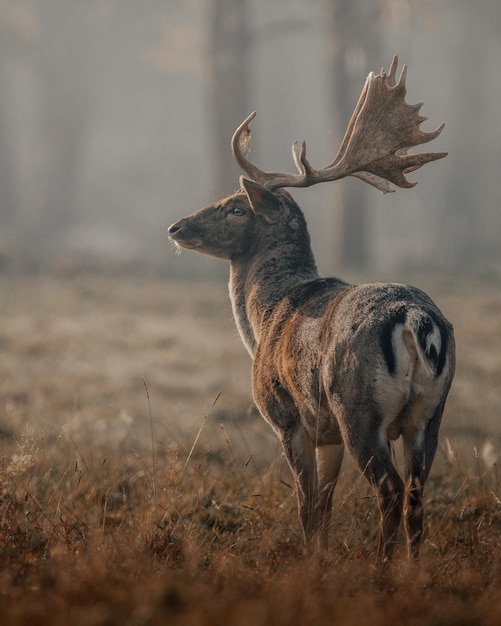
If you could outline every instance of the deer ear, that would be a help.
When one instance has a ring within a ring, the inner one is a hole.
[[[281,210],[281,203],[279,198],[273,193],[261,185],[242,176],[240,178],[240,184],[242,188],[246,193],[252,208],[257,215],[261,216],[270,223],[275,223]]]

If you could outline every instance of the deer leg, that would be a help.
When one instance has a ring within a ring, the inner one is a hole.
[[[319,508],[318,503],[319,499],[318,480],[314,446],[305,429],[299,425],[294,430],[285,432],[282,441],[283,447],[296,484],[299,513],[306,544],[310,545],[316,536],[320,527]]]
[[[355,444],[352,450],[362,472],[376,490],[381,518],[380,535],[378,547],[378,556],[384,563],[390,559],[395,545],[402,514],[404,486],[403,482],[392,463],[388,446],[366,446],[359,450]]]
[[[408,556],[415,559],[419,558],[419,552],[423,531],[423,508],[422,499],[424,485],[428,476],[436,451],[438,440],[438,433],[443,407],[442,405],[435,412],[430,420],[426,423],[425,427],[410,433],[403,432],[406,482],[404,501],[404,522],[407,538]]]
[[[328,546],[328,529],[332,512],[332,503],[333,495],[339,473],[342,463],[344,452],[344,446],[340,444],[338,445],[330,445],[318,446],[315,450],[318,480],[318,513],[320,520],[320,525],[318,535],[318,546],[321,551],[325,551]]]
[[[385,561],[391,558],[392,553],[395,546],[398,530],[402,515],[402,498],[404,490],[404,486],[402,480],[394,468],[390,465],[377,483],[378,489],[378,502],[381,514],[382,524],[382,528],[380,542],[378,548],[378,555]]]

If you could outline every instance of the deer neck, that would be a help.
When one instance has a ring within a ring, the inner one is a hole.
[[[273,242],[264,249],[259,249],[243,258],[232,260],[230,268],[229,292],[236,324],[242,339],[252,357],[260,340],[261,331],[276,307],[291,291],[295,286],[309,280],[319,277],[308,235],[303,240],[297,243],[291,242],[284,243]]]

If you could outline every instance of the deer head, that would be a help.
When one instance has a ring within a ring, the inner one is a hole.
[[[267,246],[276,244],[276,234],[280,233],[280,240],[288,239],[291,244],[296,240],[298,245],[306,243],[309,249],[309,236],[304,242],[304,237],[307,232],[306,224],[301,210],[288,193],[282,190],[272,192],[260,184],[241,176],[240,181],[241,189],[235,193],[184,218],[169,227],[168,235],[178,247],[196,250],[217,258],[233,261],[254,255]]]

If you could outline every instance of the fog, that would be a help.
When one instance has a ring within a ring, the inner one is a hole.
[[[321,269],[331,274],[358,260],[338,253],[345,243],[340,225],[344,190],[354,190],[365,208],[359,223],[364,250],[358,265],[384,271],[398,269],[492,275],[501,272],[500,232],[501,226],[497,182],[501,152],[501,6],[497,0],[472,3],[465,0],[360,0],[350,3],[331,0],[95,0],[5,0],[0,5],[0,268],[125,268],[139,266],[171,273],[225,271],[224,264],[188,253],[176,258],[167,240],[166,228],[176,219],[236,189],[239,171],[231,162],[229,141],[236,124],[254,109],[259,112],[253,123],[253,160],[265,169],[294,171],[289,149],[293,140],[307,140],[310,162],[319,168],[331,160],[343,135],[335,116],[349,122],[344,112],[335,108],[343,94],[353,108],[368,73],[388,66],[394,53],[408,66],[408,102],[424,101],[425,131],[446,122],[445,132],[426,149],[449,152],[448,157],[409,175],[419,185],[384,196],[355,179],[293,192],[306,215]],[[346,85],[332,74],[333,49],[349,80]]]

